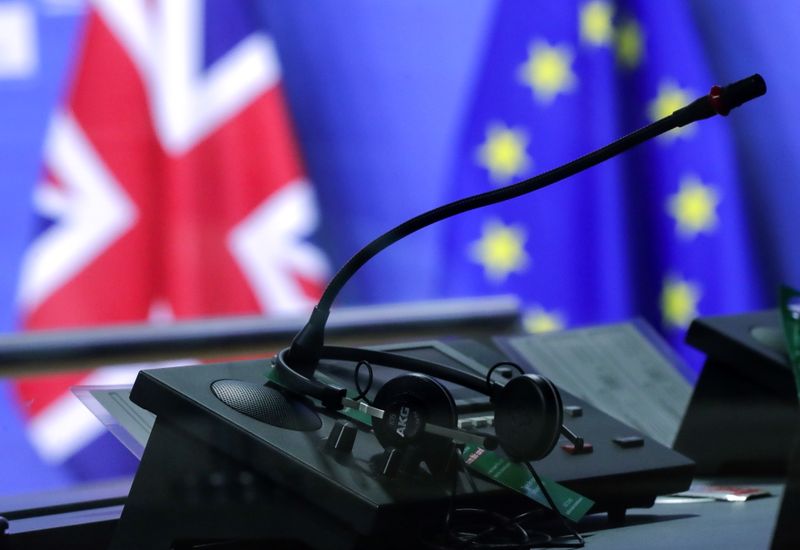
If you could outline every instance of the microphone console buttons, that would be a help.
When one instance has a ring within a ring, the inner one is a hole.
[[[593,453],[593,444],[586,442],[584,442],[582,447],[578,448],[572,443],[565,444],[561,446],[562,450],[571,455],[575,455],[588,454]]]
[[[640,436],[621,436],[613,438],[613,442],[620,447],[625,449],[632,448],[642,447],[644,444],[644,439]]]
[[[326,449],[350,453],[352,451],[355,439],[357,433],[357,429],[355,425],[347,421],[337,420],[332,428],[327,440],[326,445]]]

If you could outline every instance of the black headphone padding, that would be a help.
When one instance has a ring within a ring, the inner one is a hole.
[[[519,461],[535,461],[543,458],[552,451],[559,439],[563,416],[563,406],[559,392],[548,379],[534,374],[528,374],[511,379],[495,398],[494,426],[496,434],[501,447],[511,459]]]
[[[449,465],[453,444],[451,440],[440,436],[425,432],[425,425],[430,424],[452,429],[456,428],[458,416],[452,395],[442,383],[432,377],[422,374],[412,373],[393,378],[381,386],[374,398],[373,405],[384,411],[383,419],[373,419],[374,434],[384,448],[392,447],[402,449],[412,446],[418,450],[421,459],[425,461],[433,474],[443,473]]]

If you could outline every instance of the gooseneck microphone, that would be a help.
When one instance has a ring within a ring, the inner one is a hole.
[[[667,116],[588,154],[542,174],[502,188],[463,198],[430,210],[404,222],[375,239],[360,250],[337,272],[328,285],[304,328],[295,336],[290,347],[279,354],[275,365],[285,374],[299,374],[310,380],[324,351],[324,332],[331,305],[344,285],[362,266],[379,252],[401,239],[423,228],[458,214],[515,198],[548,186],[603,162],[628,150],[635,146],[673,129],[719,114],[725,116],[733,109],[748,101],[766,93],[766,84],[761,75],[756,74],[726,86],[713,86],[710,93],[697,99]]]
[[[273,369],[266,386],[276,384],[289,393],[318,400],[327,409],[355,408],[370,415],[375,436],[386,450],[387,464],[398,456],[420,455],[433,474],[447,472],[453,444],[471,442],[486,447],[499,447],[512,461],[527,462],[540,460],[549,454],[563,435],[578,449],[584,445],[583,440],[563,425],[563,403],[558,389],[547,378],[523,372],[516,364],[519,375],[501,383],[491,377],[500,363],[490,368],[484,377],[440,364],[399,354],[354,347],[325,346],[324,332],[331,305],[341,288],[360,267],[379,252],[400,239],[434,223],[464,212],[511,199],[545,187],[607,160],[643,142],[675,128],[719,114],[726,115],[734,108],[767,92],[763,77],[757,74],[724,87],[714,86],[710,92],[671,114],[608,145],[552,170],[509,186],[457,200],[416,216],[378,237],[356,253],[333,277],[307,323],[294,339],[291,345],[272,359]],[[329,361],[345,361],[355,365],[355,377],[360,365],[367,364],[371,378],[372,364],[410,372],[385,382],[370,403],[364,390],[354,399],[348,397],[346,388],[317,379],[315,372],[322,359]],[[486,395],[493,407],[494,435],[467,433],[457,429],[456,403],[441,381],[448,381]]]

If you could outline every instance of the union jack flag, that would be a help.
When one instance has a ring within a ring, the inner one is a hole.
[[[306,180],[286,110],[275,48],[251,2],[222,0],[96,0],[90,7],[67,101],[53,114],[44,152],[44,178],[35,190],[34,201],[42,226],[27,252],[20,280],[19,299],[25,328],[35,329],[261,312],[268,314],[294,312],[311,307],[320,293],[329,268],[323,254],[306,240],[316,227],[317,213],[312,188]],[[72,385],[130,382],[136,369],[106,369],[19,381],[15,391],[27,418],[32,443],[49,463],[64,463],[102,433],[103,428],[68,391]]]

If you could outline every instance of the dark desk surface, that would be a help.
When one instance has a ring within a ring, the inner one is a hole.
[[[783,485],[778,483],[760,483],[749,481],[734,484],[726,480],[726,484],[764,488],[773,495],[744,502],[707,501],[680,503],[657,503],[652,508],[630,510],[622,527],[609,526],[605,513],[584,518],[579,527],[586,540],[586,550],[615,550],[631,548],[664,549],[674,550],[720,548],[765,549],[769,548],[781,503]],[[4,544],[0,535],[0,548],[31,548],[30,541],[37,541],[35,548],[63,548],[64,532],[58,533],[58,527],[72,526],[71,534],[77,535],[86,544],[85,548],[102,548],[110,536],[121,510],[119,504],[82,510],[53,509],[51,516],[13,520],[9,532],[24,536],[13,537]],[[97,526],[90,531],[80,529],[93,524]],[[47,536],[46,531],[54,528],[53,536]],[[97,538],[95,546],[91,544],[91,537]],[[36,538],[24,537],[26,532]]]
[[[662,549],[707,549],[713,546],[719,548],[765,549],[769,548],[781,503],[783,484],[745,482],[737,485],[764,488],[774,495],[743,502],[706,501],[682,503],[658,503],[650,509],[630,510],[622,527],[609,527],[604,515],[585,518],[580,525],[580,530],[586,537],[586,550],[599,550],[633,548]]]

